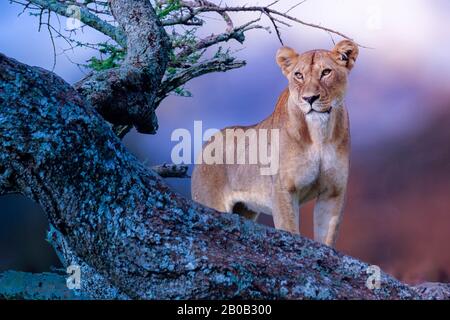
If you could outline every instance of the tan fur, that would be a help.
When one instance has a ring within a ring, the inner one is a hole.
[[[288,88],[281,94],[274,112],[265,120],[246,129],[280,129],[280,159],[279,170],[276,175],[266,176],[259,174],[259,164],[252,165],[204,164],[196,166],[192,178],[192,196],[195,201],[221,211],[238,213],[248,218],[256,219],[259,213],[272,214],[276,228],[299,234],[299,206],[312,199],[318,199],[314,211],[314,239],[334,247],[344,207],[349,169],[349,158],[350,144],[348,115],[343,102],[347,84],[347,77],[355,62],[358,55],[358,48],[353,42],[345,40],[337,44],[333,51],[317,50],[299,54],[287,47],[281,48],[277,54],[277,62],[289,82]],[[319,95],[319,98],[311,104],[302,98]]]

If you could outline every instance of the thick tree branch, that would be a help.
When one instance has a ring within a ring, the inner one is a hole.
[[[123,63],[120,67],[93,73],[75,85],[77,89],[99,112],[105,119],[115,125],[134,125],[140,133],[154,133],[158,126],[155,112],[155,104],[156,94],[167,65],[170,47],[169,38],[160,23],[153,8],[148,0],[136,0],[132,1],[120,0],[110,0],[111,12],[127,37],[127,54]]]
[[[98,297],[102,299],[114,299],[129,300],[129,297],[111,283],[111,281],[101,274],[95,269],[88,264],[74,252],[72,248],[63,235],[50,223],[50,229],[47,236],[47,241],[52,245],[60,260],[66,269],[70,266],[79,269],[81,289],[75,289],[74,294],[78,296],[89,297]]]
[[[0,182],[0,191],[11,187],[39,203],[74,255],[123,295],[131,298],[162,299],[223,299],[227,298],[268,299],[328,298],[401,299],[420,297],[411,288],[382,273],[380,289],[371,290],[366,287],[368,265],[341,254],[330,248],[301,237],[246,221],[236,215],[219,213],[192,203],[172,192],[156,174],[146,168],[126,150],[104,121],[70,86],[57,76],[42,69],[30,67],[0,54],[0,164],[3,172],[10,171],[8,182]],[[93,291],[88,294],[92,298],[103,298],[106,293]]]
[[[421,298],[425,300],[450,300],[450,284],[438,283],[424,283],[413,287],[416,291],[416,292],[420,294]]]

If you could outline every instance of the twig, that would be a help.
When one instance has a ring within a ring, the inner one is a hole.
[[[163,165],[159,165],[151,167],[151,169],[157,173],[157,174],[163,178],[189,178],[191,177],[187,174],[188,170],[188,166],[184,165],[166,164],[161,164]]]
[[[91,12],[87,8],[79,6],[78,2],[71,4],[76,5],[80,8],[80,21],[106,35],[117,42],[117,43],[123,47],[126,47],[126,37],[121,30],[118,29],[114,26],[99,17],[95,14]],[[33,4],[39,8],[52,11],[62,16],[68,17],[72,17],[69,8],[70,3],[64,1],[50,0],[27,0],[27,3]],[[17,1],[13,1],[18,4],[25,5]]]
[[[246,61],[238,60],[232,57],[227,56],[225,57],[220,57],[205,61],[197,64],[185,69],[180,70],[179,72],[173,75],[168,76],[162,83],[159,90],[157,99],[155,103],[159,105],[162,100],[171,92],[177,88],[181,86],[192,79],[208,73],[215,72],[223,72],[234,69],[240,68],[246,65]]]

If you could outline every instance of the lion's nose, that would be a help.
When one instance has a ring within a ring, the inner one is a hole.
[[[304,101],[309,103],[312,106],[314,102],[318,100],[320,98],[320,94],[312,96],[306,96],[302,97]]]

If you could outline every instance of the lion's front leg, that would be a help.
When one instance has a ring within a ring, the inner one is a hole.
[[[273,200],[273,206],[272,211],[274,222],[275,228],[286,231],[296,234],[300,234],[299,209],[299,204],[295,197],[288,191],[281,190],[279,191],[274,191]]]
[[[345,192],[343,192],[338,195],[321,195],[317,200],[314,210],[314,239],[329,246],[334,247],[336,242],[340,223],[342,218],[345,201]]]

